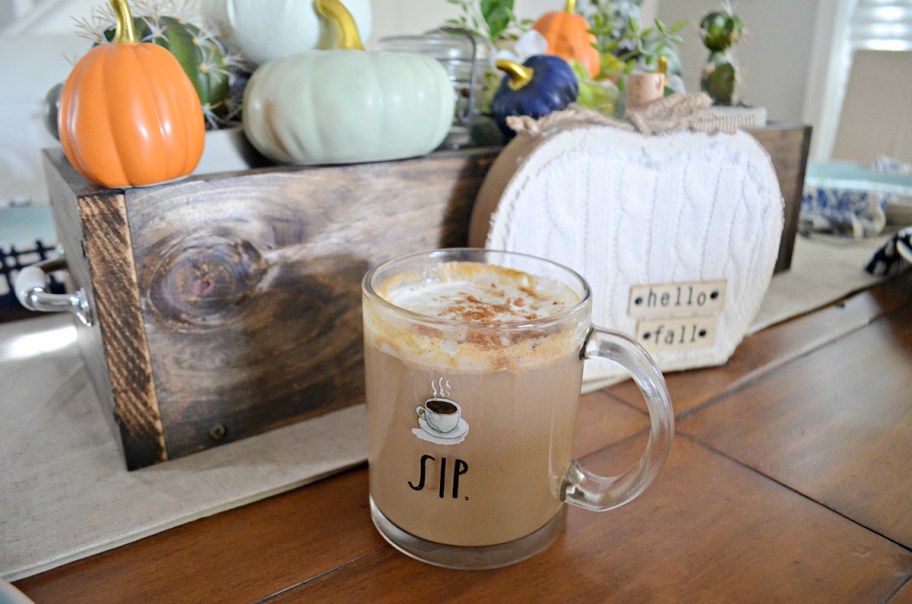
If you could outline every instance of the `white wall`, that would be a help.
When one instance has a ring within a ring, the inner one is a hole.
[[[93,7],[104,3],[104,0],[0,0],[0,32],[11,25],[11,20],[18,14],[21,20],[14,28],[16,33],[27,30],[31,33],[69,33],[72,28],[74,18],[88,17]],[[458,9],[444,0],[371,0],[374,17],[374,33],[372,41],[385,36],[420,33],[441,26],[446,19],[458,15]],[[549,10],[556,10],[563,6],[563,0],[516,0],[516,11],[521,17],[534,18]],[[267,1],[263,1],[264,7],[268,6]]]
[[[735,47],[735,58],[742,68],[741,72],[745,82],[742,95],[744,103],[766,107],[770,121],[801,122],[809,72],[809,65],[814,34],[814,20],[819,2],[826,2],[830,0],[733,0],[734,11],[742,18],[749,33],[745,40]],[[683,34],[686,43],[681,49],[681,57],[684,64],[685,81],[688,91],[699,91],[699,73],[709,53],[699,39],[699,22],[705,14],[720,7],[720,0],[659,0],[658,16],[669,23],[686,18],[689,23]]]
[[[444,25],[447,19],[457,17],[459,13],[458,9],[444,0],[372,0],[372,7],[374,18],[374,29],[369,44],[373,43],[383,37],[398,35],[416,35]],[[555,3],[550,0],[518,0],[517,12],[521,16],[531,18],[539,12],[549,10],[548,5]]]
[[[104,0],[0,0],[0,32],[11,26],[13,33],[73,33],[74,18],[88,18],[91,14],[93,7],[104,4]],[[371,0],[374,18],[373,31],[369,43],[375,42],[382,37],[397,35],[419,34],[443,25],[446,19],[459,16],[459,9],[445,0]],[[515,0],[515,11],[520,18],[535,19],[548,11],[561,10],[566,0]],[[641,11],[645,21],[653,18],[658,0],[644,0]],[[9,21],[17,12],[20,16],[19,23],[12,27]],[[578,0],[578,7],[588,8],[589,0]],[[262,0],[265,8],[268,2]]]
[[[448,18],[457,17],[459,13],[458,9],[444,0],[371,0],[374,13],[374,31],[371,37],[371,43],[386,36],[409,34],[419,34],[443,25]],[[548,11],[562,10],[566,0],[515,0],[514,9],[520,18],[536,19]],[[644,0],[641,10],[641,14],[644,20],[652,20],[658,0]],[[577,6],[584,10],[589,8],[589,0],[577,0]]]

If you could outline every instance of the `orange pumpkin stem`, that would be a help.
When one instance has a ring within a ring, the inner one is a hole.
[[[565,7],[564,12],[571,14],[575,14],[575,10],[576,0],[567,0]]]
[[[127,0],[109,0],[114,12],[116,21],[116,27],[113,41],[117,43],[136,43],[136,38],[135,31],[132,17]]]

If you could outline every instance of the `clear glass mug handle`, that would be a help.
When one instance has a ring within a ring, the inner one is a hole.
[[[674,433],[674,416],[668,392],[662,375],[652,358],[636,341],[621,333],[593,327],[580,354],[583,359],[602,358],[618,363],[628,371],[644,396],[651,421],[650,435],[644,452],[637,463],[620,475],[609,477],[594,474],[573,460],[563,478],[560,491],[562,501],[593,511],[606,511],[620,506],[639,496],[659,473],[669,453]]]

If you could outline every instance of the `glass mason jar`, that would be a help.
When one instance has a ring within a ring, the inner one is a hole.
[[[447,149],[458,149],[470,144],[470,126],[473,119],[479,115],[479,102],[484,92],[484,71],[488,63],[492,49],[486,41],[478,39],[467,31],[456,28],[441,28],[421,35],[401,36],[383,38],[378,42],[377,49],[390,52],[404,52],[424,54],[437,59],[445,69],[453,86],[455,98],[455,113],[451,130],[440,147]]]

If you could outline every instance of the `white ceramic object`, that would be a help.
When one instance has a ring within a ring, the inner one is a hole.
[[[885,211],[888,223],[903,226],[912,225],[912,164],[884,155],[879,155],[875,157],[873,170],[877,173],[891,175],[885,178],[901,178],[905,177],[907,186],[905,194],[897,193],[887,195]]]
[[[23,593],[11,584],[3,580],[0,580],[0,604],[34,604],[34,602]]]
[[[319,48],[330,48],[331,44],[312,2],[305,0],[202,0],[201,7],[203,14],[214,23],[228,40],[243,53],[245,59],[256,66],[272,60]],[[372,25],[372,13],[370,0],[344,0],[343,3],[355,20],[361,39],[365,41],[370,38]]]
[[[886,223],[901,226],[912,224],[912,166],[884,156],[877,156],[873,165],[847,161],[809,161],[806,170],[804,198],[802,205],[802,219],[814,222],[819,216],[822,207],[821,198],[833,199],[828,205],[841,213],[832,212],[825,218],[838,226],[856,222],[872,224],[869,230],[841,228],[845,231],[856,231],[860,237],[879,234]],[[867,203],[853,204],[850,195],[875,201],[874,205]]]
[[[636,335],[645,346],[669,335],[670,330],[697,325],[710,331],[697,345],[659,346],[652,353],[660,368],[666,371],[721,364],[731,356],[759,309],[773,272],[783,227],[783,202],[774,168],[767,153],[753,137],[741,131],[733,135],[683,132],[660,136],[646,136],[605,126],[562,125],[534,136],[518,135],[501,153],[489,171],[473,211],[469,245],[529,253],[563,263],[584,275],[593,287],[593,323]],[[609,366],[587,367],[586,381],[620,377],[619,371]],[[700,292],[708,296],[715,292],[712,304],[697,305],[693,302]]]

